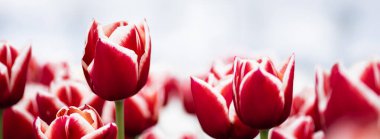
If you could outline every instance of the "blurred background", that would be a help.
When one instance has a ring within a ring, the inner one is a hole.
[[[338,61],[349,67],[358,62],[375,58],[380,52],[380,1],[372,0],[355,1],[351,0],[320,0],[316,1],[308,0],[281,0],[265,1],[249,0],[245,1],[219,0],[155,0],[123,1],[61,0],[57,1],[45,0],[0,0],[0,40],[7,40],[16,47],[21,48],[30,43],[33,47],[33,54],[39,61],[54,60],[58,61],[65,60],[69,61],[73,70],[81,73],[81,58],[83,54],[85,41],[91,22],[95,19],[102,24],[108,24],[115,21],[122,20],[138,22],[146,17],[151,32],[152,42],[152,70],[163,68],[185,78],[196,73],[207,71],[214,59],[236,55],[259,56],[271,56],[279,64],[294,52],[296,57],[295,91],[299,90],[304,86],[312,86],[314,82],[314,75],[315,67],[319,65],[326,69],[330,68],[332,64]],[[202,132],[195,117],[186,114],[175,99],[163,112],[157,129],[168,137],[174,138],[184,133],[196,134],[203,138],[208,138]]]

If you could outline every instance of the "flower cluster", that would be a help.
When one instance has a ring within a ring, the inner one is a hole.
[[[32,47],[28,46],[20,51],[7,42],[0,42],[0,138],[11,139],[20,139],[24,138],[37,139],[117,139],[133,138],[154,139],[167,137],[158,133],[154,128],[159,128],[160,111],[174,98],[180,99],[186,112],[197,118],[203,132],[213,138],[254,138],[258,136],[263,139],[291,139],[380,138],[380,60],[367,61],[347,72],[341,63],[334,64],[330,71],[316,68],[314,87],[306,87],[298,92],[293,92],[295,77],[296,59],[294,53],[281,64],[276,64],[271,57],[248,58],[250,56],[235,56],[216,60],[211,66],[207,72],[184,78],[170,72],[150,72],[151,39],[147,20],[137,23],[122,21],[103,25],[94,20],[89,30],[82,60],[82,72],[79,76],[73,72],[68,62],[37,61],[36,55],[32,55]],[[193,134],[183,134],[178,138],[198,138]]]

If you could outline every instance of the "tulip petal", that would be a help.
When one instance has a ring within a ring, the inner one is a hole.
[[[97,33],[98,24],[96,20],[93,20],[93,22],[89,31],[86,43],[84,55],[82,58],[82,66],[85,65],[85,67],[89,67],[88,66],[92,61],[94,57],[95,53],[95,47],[97,42],[99,38],[98,37],[98,31]],[[87,68],[83,68],[86,69],[87,71]]]
[[[0,106],[1,108],[5,108],[10,106],[10,104],[8,104],[8,100],[7,99],[9,96],[10,95],[9,84],[8,70],[7,68],[4,64],[0,63],[0,87],[1,85],[0,92]]]
[[[111,124],[108,124],[82,137],[81,139],[116,139],[118,130],[117,131],[117,126],[113,123],[109,123]]]
[[[55,139],[67,139],[69,138],[67,133],[66,130],[66,123],[69,118],[69,116],[65,116],[67,115],[60,117],[58,117],[53,121],[52,122],[47,130],[46,129],[45,135],[46,135],[48,139],[54,138]]]
[[[16,107],[10,107],[12,108],[5,109],[3,115],[3,125],[3,137],[6,139],[15,139],[32,138],[34,137],[33,122],[33,117],[31,114],[24,110],[20,108]],[[20,131],[22,131],[21,135]]]
[[[240,108],[240,113],[239,115],[242,121],[248,125],[254,128],[261,129],[266,129],[278,125],[278,121],[282,115],[284,110],[285,103],[283,94],[280,93],[282,84],[278,78],[267,72],[263,69],[259,68],[248,73],[243,79],[241,83],[240,90],[241,90],[240,97],[240,102],[237,104]]]
[[[126,26],[129,24],[125,21],[118,21],[120,22],[116,22],[106,25],[105,24],[102,28],[104,32],[104,35],[108,37],[110,37],[112,34],[118,27],[122,26]]]
[[[50,94],[46,92],[39,92],[36,97],[37,105],[38,105],[38,109],[41,119],[42,119],[49,124],[50,123],[56,118],[56,114],[61,107],[65,106],[59,99]]]
[[[68,138],[73,139],[78,139],[82,137],[87,134],[91,133],[91,132],[95,131],[95,130],[82,116],[77,113],[74,113],[70,115],[68,120],[66,124],[66,133]]]
[[[89,105],[95,109],[99,114],[100,115],[102,115],[103,111],[104,103],[105,105],[105,100],[101,98],[96,95],[91,95],[91,96],[87,98],[89,99],[82,101],[85,102],[81,105],[85,104]]]
[[[259,131],[248,126],[243,123],[236,114],[236,112],[234,106],[235,105],[230,105],[229,110],[229,114],[230,120],[232,124],[232,131],[230,136],[232,137],[230,138],[234,138],[241,139],[250,138],[250,139],[254,138],[258,135]]]
[[[356,122],[361,123],[365,123],[370,122],[377,121],[379,116],[380,104],[379,97],[373,91],[360,81],[354,80],[350,78],[341,70],[341,66],[339,64],[335,64],[331,71],[330,83],[331,91],[331,95],[328,101],[324,114],[325,121],[326,127],[328,127],[342,119],[349,119]]]
[[[13,103],[12,105],[18,102],[22,97],[23,96],[25,87],[27,74],[29,62],[31,57],[31,46],[27,46],[20,54],[17,58],[16,58],[11,70],[10,82],[9,86],[10,85],[11,94],[7,101],[9,101]]]
[[[146,22],[146,20],[145,19],[142,23],[137,26],[138,31],[143,49],[144,53],[140,56],[139,65],[139,79],[137,85],[136,91],[138,91],[144,86],[148,79],[149,72],[150,66],[151,48],[151,40],[149,28]]]
[[[102,98],[108,100],[117,100],[125,98],[134,95],[137,83],[138,76],[137,61],[137,55],[132,51],[111,42],[105,38],[101,38],[98,42],[96,47],[95,56],[94,60],[89,67],[90,74],[92,81],[92,87],[95,93]]]
[[[379,95],[380,95],[380,62],[373,61],[373,62],[368,63],[365,68],[361,75],[360,79],[370,88]]]
[[[47,124],[38,117],[37,117],[34,122],[33,124],[34,128],[35,136],[36,139],[48,139],[46,135],[45,134],[46,130],[50,127]]]
[[[279,121],[278,120],[278,124],[280,124],[285,121],[290,114],[292,104],[293,96],[293,90],[294,74],[295,60],[295,56],[293,53],[292,56],[290,56],[286,65],[287,65],[284,72],[283,71],[282,86],[281,92],[285,99],[285,104],[283,110],[284,110]]]
[[[191,89],[192,91],[196,114],[203,130],[209,135],[216,138],[220,138],[227,137],[229,133],[230,127],[231,126],[228,115],[228,111],[227,107],[226,102],[222,95],[215,92],[208,84],[201,80],[195,77],[191,77]]]
[[[65,103],[68,106],[74,106],[79,107],[81,104],[82,99],[83,101],[83,96],[85,92],[84,88],[81,87],[80,84],[70,81],[61,81],[59,82],[54,84],[51,88],[51,92],[57,96],[61,102]]]
[[[136,136],[140,134],[146,129],[148,125],[148,121],[151,115],[150,111],[149,110],[148,105],[144,99],[141,95],[136,95],[126,99],[124,101],[124,111],[125,115],[124,120],[125,130],[125,134],[129,136]]]

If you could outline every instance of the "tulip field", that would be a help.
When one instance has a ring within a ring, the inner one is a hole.
[[[376,2],[360,3],[340,1],[336,2],[268,2],[228,1],[210,2],[140,1],[135,3],[110,1],[105,3],[88,1],[49,2],[41,0],[34,2],[17,2],[4,0],[0,4],[0,139],[207,139],[211,138],[222,139],[376,139],[380,137],[380,50],[378,34],[379,30],[378,9]]]

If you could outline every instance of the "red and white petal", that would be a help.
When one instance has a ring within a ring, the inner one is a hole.
[[[360,81],[352,79],[345,74],[342,70],[340,64],[335,64],[331,71],[330,83],[331,89],[331,95],[327,103],[326,108],[323,114],[325,122],[326,127],[328,127],[342,119],[350,119],[359,123],[364,123],[377,121],[379,117],[380,103],[378,100],[380,98],[373,91]]]
[[[134,95],[137,83],[138,77],[138,72],[137,55],[132,51],[128,49],[111,42],[104,38],[98,41],[96,49],[95,56],[93,63],[88,67],[90,72],[89,74],[92,80],[93,85],[92,87],[95,93],[102,98],[108,100],[118,100]]]
[[[33,124],[35,136],[36,139],[48,139],[46,135],[45,134],[46,131],[49,127],[45,122],[38,117],[37,117],[34,122]]]
[[[361,74],[360,78],[362,82],[363,82],[370,88],[379,95],[380,95],[380,62],[378,61],[370,61],[366,66],[364,70]]]
[[[192,91],[196,114],[203,130],[209,135],[216,138],[227,137],[231,126],[228,115],[228,109],[225,100],[222,95],[217,93],[212,89],[210,85],[199,79],[195,77],[191,77],[191,89]]]
[[[143,53],[141,53],[139,61],[139,78],[137,86],[136,91],[140,90],[145,84],[147,82],[149,73],[150,66],[151,48],[151,40],[149,28],[146,22],[146,20],[143,21],[143,22],[137,25],[138,32],[140,37],[141,45]]]
[[[296,55],[292,54],[289,59],[287,64],[286,64],[287,66],[284,72],[283,71],[282,82],[281,94],[285,99],[285,104],[283,110],[284,110],[279,121],[278,120],[278,124],[280,124],[285,121],[290,114],[292,104],[293,96],[293,87],[294,79],[295,61],[295,56]]]
[[[240,107],[240,113],[237,113],[242,121],[251,127],[259,129],[265,129],[270,128],[279,124],[278,122],[283,113],[285,104],[284,97],[281,93],[281,89],[282,83],[278,78],[267,72],[264,69],[260,68],[257,70],[253,70],[245,76],[241,84],[240,93],[240,101],[236,107]]]
[[[50,123],[56,118],[56,113],[62,108],[60,107],[66,106],[60,100],[51,94],[50,94],[46,92],[39,92],[36,97],[37,104],[39,113],[39,115],[45,122]]]

